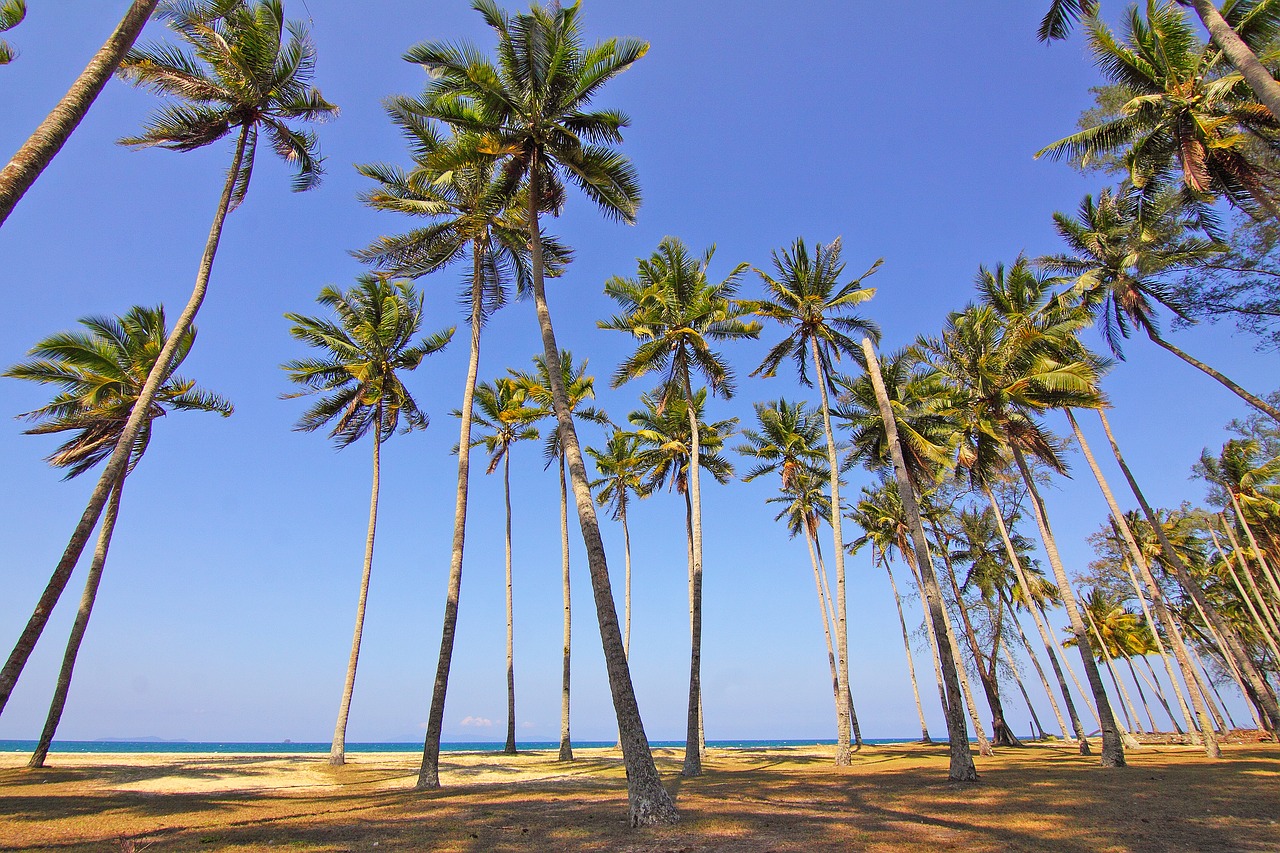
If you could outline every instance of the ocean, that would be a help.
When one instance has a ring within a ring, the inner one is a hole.
[[[52,753],[204,753],[231,754],[298,754],[329,753],[329,742],[211,742],[148,740],[112,740],[54,741],[51,748]],[[835,745],[835,740],[739,740],[707,741],[708,748],[770,748],[796,746]],[[389,742],[385,743],[347,743],[345,748],[348,753],[393,752],[421,753],[423,746],[421,742]],[[505,747],[503,741],[441,743],[441,750],[449,752],[499,752]],[[36,745],[36,740],[0,740],[0,752],[32,752]],[[558,741],[517,742],[518,748],[524,750],[549,750],[558,748]],[[574,748],[614,747],[617,741],[586,741],[573,743]],[[887,744],[909,742],[904,738],[864,739],[865,744]],[[652,741],[651,746],[655,748],[671,747],[681,748],[685,745],[682,741]]]

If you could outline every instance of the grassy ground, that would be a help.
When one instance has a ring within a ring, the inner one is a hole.
[[[1038,745],[979,760],[980,783],[962,786],[946,782],[946,746],[895,745],[865,748],[847,770],[832,766],[829,748],[712,750],[701,779],[679,779],[679,750],[657,750],[661,772],[683,816],[676,826],[637,831],[627,829],[624,777],[616,750],[581,750],[572,765],[558,764],[553,750],[510,757],[480,753],[443,755],[444,790],[427,793],[413,791],[418,756],[403,754],[357,754],[342,768],[328,768],[325,756],[57,755],[48,770],[26,771],[22,755],[0,755],[0,850],[299,851],[431,850],[435,851],[582,850],[688,853],[693,851],[944,850],[984,851],[1049,850],[1073,853],[1100,851],[1280,850],[1280,745],[1235,744],[1224,747],[1225,760],[1211,763],[1192,747],[1153,746],[1130,752],[1128,768],[1107,771],[1063,745]]]

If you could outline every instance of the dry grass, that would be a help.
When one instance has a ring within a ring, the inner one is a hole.
[[[681,780],[677,750],[657,750],[660,768],[683,816],[677,826],[635,831],[626,828],[624,778],[616,750],[582,750],[572,765],[556,763],[554,752],[527,753],[514,758],[491,754],[446,754],[442,770],[447,789],[426,793],[413,791],[418,756],[403,754],[356,754],[345,768],[329,768],[325,756],[125,755],[53,755],[50,770],[27,771],[20,755],[0,755],[0,850],[301,851],[396,850],[487,851],[515,850],[702,851],[935,850],[1012,851],[1280,850],[1280,747],[1274,744],[1227,745],[1225,761],[1210,762],[1190,747],[1156,746],[1129,753],[1129,768],[1106,771],[1064,746],[1039,745],[979,760],[980,784],[948,784],[945,746],[869,747],[856,756],[853,768],[836,770],[826,749],[714,750],[701,779]]]

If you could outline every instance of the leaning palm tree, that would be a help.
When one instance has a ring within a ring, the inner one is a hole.
[[[648,496],[649,490],[643,479],[644,467],[637,434],[615,429],[603,451],[589,447],[585,449],[592,458],[595,467],[601,477],[590,484],[595,491],[597,506],[611,506],[612,515],[622,524],[624,544],[625,575],[623,640],[625,653],[629,656],[631,619],[631,554],[629,528],[627,522],[627,508],[630,504],[631,494],[641,499]]]
[[[323,352],[319,357],[294,360],[282,365],[291,380],[304,388],[284,398],[321,395],[302,416],[294,429],[309,432],[326,427],[337,449],[343,449],[372,432],[373,446],[371,499],[360,589],[352,644],[329,759],[330,765],[344,764],[346,729],[360,649],[373,556],[381,470],[381,445],[403,425],[402,432],[426,428],[428,419],[402,381],[401,374],[416,369],[425,357],[442,349],[452,337],[453,328],[416,341],[423,319],[422,297],[406,282],[392,282],[385,277],[366,274],[358,278],[358,284],[345,292],[326,286],[315,301],[332,312],[333,319],[289,313],[284,316],[295,324],[289,331],[293,337]]]
[[[132,147],[160,146],[186,152],[211,144],[236,131],[236,146],[201,259],[193,292],[178,318],[129,418],[39,602],[0,673],[0,712],[5,704],[102,511],[112,484],[124,469],[148,408],[204,299],[227,212],[246,197],[260,128],[268,137],[274,150],[298,170],[292,188],[301,192],[317,185],[321,175],[315,135],[292,128],[292,120],[320,121],[337,112],[310,84],[316,54],[303,25],[285,21],[279,0],[265,0],[249,5],[225,0],[228,8],[214,7],[222,13],[214,18],[205,6],[176,5],[168,23],[191,48],[191,53],[167,46],[131,50],[120,66],[123,77],[176,100],[157,114],[141,136],[121,140]]]
[[[548,467],[555,462],[559,472],[560,500],[560,524],[562,563],[563,633],[562,653],[561,726],[558,761],[573,761],[570,729],[571,621],[570,568],[568,519],[568,495],[563,448],[557,430],[553,428],[548,432],[544,447],[544,458]],[[587,361],[574,365],[571,351],[563,350],[560,354],[563,381],[572,413],[575,419],[604,425],[610,422],[606,414],[593,406],[585,405],[586,401],[594,398],[594,378],[586,374]],[[552,396],[546,360],[534,355],[535,370],[533,374],[508,370],[524,389],[529,400],[545,409],[545,417],[552,417]]]
[[[748,310],[735,299],[741,273],[748,267],[741,263],[720,283],[711,283],[706,273],[714,254],[714,245],[699,258],[693,257],[678,238],[665,237],[652,257],[639,260],[636,278],[615,277],[606,282],[604,291],[622,307],[622,313],[598,324],[601,328],[631,333],[639,343],[635,352],[619,366],[612,383],[615,387],[654,372],[662,375],[661,406],[667,405],[675,398],[693,401],[692,375],[695,371],[703,377],[711,394],[728,399],[734,392],[734,374],[718,353],[710,349],[710,343],[758,337],[760,323],[740,320]],[[690,580],[692,635],[687,740],[682,775],[690,777],[702,774],[698,735],[701,699],[701,607],[703,555],[698,426],[694,406],[686,406],[691,434],[689,493],[692,505],[692,556]]]
[[[152,309],[135,306],[120,318],[90,317],[79,320],[88,333],[62,332],[39,341],[28,354],[35,357],[7,369],[0,375],[56,386],[60,391],[49,404],[19,416],[36,424],[25,433],[38,435],[71,432],[72,436],[45,459],[53,466],[67,470],[66,480],[85,473],[110,456],[167,335],[163,307]],[[78,652],[90,619],[118,513],[125,477],[138,465],[149,443],[153,421],[170,411],[214,411],[226,417],[232,413],[232,405],[216,395],[198,389],[193,381],[173,375],[192,347],[197,333],[193,327],[182,341],[173,362],[152,403],[150,412],[134,442],[129,465],[113,485],[86,582],[65,652],[46,722],[28,766],[42,768],[64,709]]]
[[[157,5],[158,0],[133,0],[121,21],[65,95],[0,172],[0,225],[4,222],[18,202],[69,138],[135,41]],[[18,24],[25,15],[25,0],[5,0],[0,6],[0,33]],[[0,39],[0,65],[12,60],[15,52]],[[219,4],[211,4],[210,10],[216,13]]]
[[[545,294],[540,212],[560,210],[566,198],[566,181],[579,187],[608,217],[632,223],[640,200],[639,182],[629,161],[614,148],[629,120],[619,111],[590,109],[590,101],[607,82],[644,56],[649,44],[636,39],[611,39],[587,48],[582,47],[578,5],[531,6],[527,13],[507,14],[492,0],[473,0],[473,5],[497,36],[497,64],[476,47],[445,42],[418,44],[406,53],[406,60],[424,67],[433,76],[425,94],[425,113],[476,137],[471,149],[437,165],[447,167],[497,156],[510,189],[526,180],[535,309],[552,383],[553,397],[585,545],[608,675],[627,773],[630,825],[637,826],[674,822],[678,815],[657,774],[638,708],[613,601],[604,550],[579,443],[560,378],[559,351]]]
[[[831,410],[828,398],[835,372],[834,364],[845,356],[860,360],[858,345],[849,335],[859,334],[879,340],[879,331],[873,322],[855,313],[854,309],[874,296],[876,290],[863,287],[863,281],[880,267],[880,259],[860,276],[841,284],[845,266],[841,259],[842,240],[838,237],[826,246],[817,244],[811,257],[803,239],[797,239],[791,248],[773,252],[774,275],[756,269],[766,287],[767,299],[752,304],[756,312],[790,329],[789,334],[773,348],[752,375],[774,376],[783,359],[794,360],[801,384],[812,387],[807,371],[810,357],[817,375],[830,478],[836,583],[836,637],[838,668],[843,694],[848,690],[847,625],[846,588],[839,475],[840,468],[831,421]],[[841,767],[851,762],[847,746],[851,710],[843,707],[838,710],[841,728],[838,734],[836,764]]]
[[[475,389],[473,420],[488,432],[473,440],[473,446],[483,446],[490,456],[486,474],[491,474],[502,464],[506,519],[505,530],[506,648],[506,677],[508,700],[508,721],[505,754],[516,754],[512,561],[512,516],[510,496],[510,461],[512,448],[517,442],[537,440],[539,431],[532,425],[547,414],[542,407],[530,404],[526,388],[514,379],[504,376],[491,383],[482,383]],[[460,418],[463,413],[454,411]]]

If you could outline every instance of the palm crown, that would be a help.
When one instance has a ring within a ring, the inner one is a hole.
[[[691,447],[691,427],[688,405],[682,397],[675,397],[664,405],[660,397],[654,393],[641,396],[643,409],[631,412],[628,419],[635,429],[641,449],[642,464],[647,471],[646,490],[651,492],[666,486],[684,494],[688,488]],[[702,418],[707,392],[703,387],[694,393],[693,405],[698,421],[700,451],[699,468],[709,473],[722,485],[733,477],[733,465],[720,452],[737,422],[736,418],[709,423]]]
[[[789,489],[798,478],[819,469],[826,473],[826,452],[820,445],[823,438],[820,416],[807,408],[805,403],[788,404],[784,398],[766,403],[756,403],[754,407],[759,429],[744,428],[741,433],[746,442],[736,448],[737,452],[754,459],[756,463],[743,477],[745,482],[776,471],[780,474],[782,489]]]
[[[473,446],[483,446],[490,455],[490,460],[486,473],[492,473],[507,455],[514,444],[522,440],[537,440],[539,432],[532,424],[546,416],[546,409],[529,401],[527,389],[515,378],[501,377],[492,383],[482,382],[476,388],[473,404],[475,422],[490,432],[473,441]]]
[[[632,493],[641,498],[648,496],[648,488],[644,481],[644,464],[641,455],[639,435],[617,429],[610,435],[604,451],[589,447],[585,450],[592,458],[600,478],[591,482],[591,487],[596,490],[597,505],[611,507],[615,519],[620,517],[629,503],[629,497]]]

